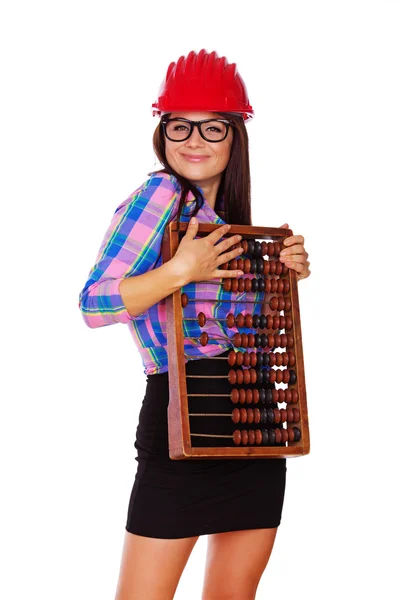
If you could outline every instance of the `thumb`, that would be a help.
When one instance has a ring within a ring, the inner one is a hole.
[[[189,222],[189,223],[185,236],[186,237],[193,240],[198,230],[198,221],[196,217],[192,217]]]
[[[282,225],[278,228],[289,228],[289,227],[288,223],[286,223]]]

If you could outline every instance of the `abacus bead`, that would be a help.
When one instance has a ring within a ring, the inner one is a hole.
[[[247,369],[243,371],[243,382],[246,386],[247,385],[250,383],[251,374],[249,369]]]
[[[264,268],[264,260],[262,258],[258,258],[257,261],[257,273],[262,274],[263,274]]]
[[[238,291],[241,292],[245,291],[245,282],[244,278],[239,278],[238,281]]]
[[[208,343],[209,336],[208,335],[206,332],[203,332],[200,336],[200,343],[202,346],[206,346]]]
[[[235,352],[236,358],[236,364],[237,366],[241,366],[243,362],[243,353],[239,351],[237,352]]]
[[[235,404],[237,404],[239,399],[239,392],[236,388],[231,391],[231,401]]]
[[[281,420],[281,414],[279,409],[278,408],[274,408],[273,410],[274,414],[274,421],[275,423],[279,423]]]
[[[241,342],[242,338],[241,334],[237,333],[233,336],[233,342],[235,347],[241,347]]]
[[[260,429],[257,429],[255,432],[255,441],[257,445],[260,445],[262,442],[262,433]]]
[[[246,392],[246,402],[247,404],[251,404],[253,401],[253,390],[249,389],[246,389],[245,394]]]
[[[287,421],[288,423],[292,423],[294,419],[293,409],[289,408],[287,410]]]
[[[255,273],[256,272],[257,264],[256,260],[254,258],[250,260],[251,265],[250,272],[253,273]]]
[[[253,394],[253,402],[257,404],[259,402],[260,394],[259,396],[259,391],[258,389],[254,389],[252,390]]]
[[[186,293],[183,293],[181,296],[181,303],[183,308],[185,308],[187,306],[188,302],[188,297]]]
[[[247,412],[245,408],[241,408],[243,409],[240,409],[240,422],[242,423],[246,423],[247,421]]]
[[[267,246],[267,250],[268,256],[273,256],[274,252],[274,246],[273,242],[268,242]]]
[[[288,434],[287,429],[281,429],[282,442],[285,443],[288,441]]]
[[[274,445],[276,441],[275,429],[270,429],[269,432],[269,443],[270,445]]]
[[[273,390],[269,389],[265,390],[267,391],[264,390],[265,394],[265,398],[266,402],[270,404],[271,403],[273,402]]]
[[[254,348],[255,346],[255,336],[253,333],[249,333],[248,335],[247,333],[247,346],[250,348]]]
[[[246,389],[245,391],[242,387],[239,391],[239,402],[240,404],[244,404],[246,400]]]
[[[243,268],[244,273],[250,273],[251,263],[250,259],[245,259],[244,264],[244,270]]]
[[[269,362],[269,366],[274,367],[276,363],[276,354],[274,352],[270,352],[269,354],[268,352]]]
[[[258,373],[256,369],[251,368],[250,371],[250,382],[251,384],[255,384],[257,383],[257,379]]]
[[[238,385],[242,385],[243,383],[243,371],[240,369],[239,369],[235,371],[236,375],[236,380]]]
[[[249,430],[248,439],[249,444],[252,445],[255,443],[255,434],[253,429]]]
[[[242,258],[238,258],[237,261],[237,266],[238,270],[239,270],[243,271],[244,267],[244,259]]]
[[[254,334],[254,346],[255,348],[259,348],[261,344],[261,338],[260,334]]]
[[[279,401],[279,391],[276,389],[272,389],[271,392],[271,398],[272,398],[271,402],[276,403]]]
[[[200,327],[204,327],[204,326],[206,323],[206,317],[204,313],[202,312],[201,311],[198,315],[198,325],[199,323]]]
[[[236,323],[237,327],[242,327],[244,326],[245,318],[243,314],[244,313],[239,313],[236,317]]]
[[[241,440],[243,445],[247,445],[248,443],[248,432],[246,430],[242,430],[241,433]]]
[[[274,260],[270,260],[270,268],[269,270],[270,274],[276,274],[276,268],[277,262]]]
[[[259,326],[260,320],[260,316],[256,313],[252,315],[252,323],[251,327],[254,328],[258,328]]]
[[[267,242],[263,241],[262,240],[261,245],[262,256],[265,256],[267,253],[268,246]]]
[[[231,350],[228,355],[228,365],[231,367],[236,364],[236,352],[233,350]]]
[[[275,346],[275,339],[273,334],[268,334],[267,339],[268,345],[271,349],[272,348]]]
[[[267,409],[267,419],[269,423],[273,423],[274,421],[274,413],[273,409]]]
[[[259,328],[263,329],[267,326],[266,325],[267,320],[265,315],[263,314],[261,314],[259,318]]]
[[[285,306],[285,299],[281,296],[279,296],[278,301],[278,310],[281,311]]]
[[[257,408],[255,408],[254,411],[254,423],[259,423],[261,418],[260,410]]]
[[[294,404],[298,403],[299,398],[298,391],[294,389],[292,389],[292,398],[291,403]]]
[[[263,429],[262,432],[262,441],[263,445],[268,445],[269,440],[268,431],[267,429]]]
[[[262,388],[260,388],[259,391],[259,400],[261,404],[265,404],[266,400],[266,393],[264,389]]]
[[[243,281],[245,281],[245,287],[244,285],[245,292],[251,292],[252,290],[252,280],[249,278],[247,278]]]
[[[285,398],[286,396],[286,401],[287,403],[291,403],[292,399],[292,391],[291,389],[287,389],[286,391]]]
[[[247,422],[251,424],[254,422],[254,412],[252,408],[248,408],[250,409],[247,409]]]
[[[245,326],[247,328],[251,328],[252,326],[252,315],[250,314],[246,314],[244,318]]]
[[[241,444],[241,431],[239,430],[235,430],[233,434],[233,440],[236,446]]]
[[[279,257],[281,250],[281,246],[280,242],[276,242],[278,241],[274,242],[274,256]]]
[[[243,352],[245,353],[242,353],[243,357],[243,365],[245,366],[249,366],[251,361],[251,354],[247,352]]]
[[[287,348],[292,348],[294,344],[294,338],[292,334],[287,334]]]
[[[285,394],[286,390],[280,389],[278,391],[277,389],[278,395],[277,401],[280,403],[286,402],[285,401]]]
[[[243,253],[246,254],[248,253],[248,241],[244,239],[245,240],[241,240],[241,242],[240,242],[243,249]]]
[[[261,334],[261,347],[264,348],[268,346],[268,336],[265,334]]]
[[[243,333],[241,336],[241,347],[245,348],[248,347],[248,337],[246,333]]]
[[[257,352],[254,352],[250,353],[250,363],[251,367],[256,367],[258,364],[258,354]]]
[[[293,427],[294,441],[300,441],[301,437],[301,432],[299,428],[297,427]]]
[[[292,428],[288,428],[288,440],[289,442],[293,442],[295,438],[295,436],[294,432]]]
[[[290,378],[289,385],[293,385],[297,382],[297,378],[296,374],[294,370],[290,370]]]
[[[284,326],[286,330],[291,330],[293,326],[293,321],[291,316],[289,315],[285,317],[284,316],[285,322]]]
[[[255,244],[256,243],[252,240],[248,240],[247,245],[247,250],[246,254],[250,255],[248,256],[253,256]]]
[[[229,371],[228,376],[228,382],[232,385],[234,385],[235,384],[237,380],[236,371],[232,369],[232,370]]]
[[[255,241],[255,243],[253,255],[256,258],[260,258],[262,255],[262,247],[260,242],[259,241]]]
[[[283,383],[288,384],[290,380],[290,373],[286,368],[283,373]]]
[[[260,412],[261,421],[262,423],[266,423],[268,419],[267,414],[267,409],[263,408]]]
[[[236,293],[238,289],[238,279],[232,278],[231,281],[231,292]]]
[[[238,268],[237,261],[236,259],[232,259],[230,262],[230,270],[237,270]]]
[[[254,366],[261,367],[262,365],[262,357],[263,353],[261,352],[255,352],[253,353],[255,358],[254,365],[251,366]]]
[[[269,303],[269,307],[270,305],[271,310],[276,310],[278,306],[278,299],[277,297],[272,297]]]
[[[293,408],[293,422],[298,423],[300,420],[300,413],[298,408]]]
[[[226,320],[227,327],[230,328],[234,327],[235,323],[235,318],[233,314],[231,313],[229,313]]]
[[[228,278],[224,279],[223,287],[224,291],[228,292],[231,291],[231,287],[232,287],[231,283],[231,278]]]
[[[284,303],[284,308],[285,312],[286,312],[290,311],[291,307],[291,303],[290,298],[285,298]]]
[[[284,423],[287,421],[287,410],[285,409],[281,409],[281,422]]]
[[[263,273],[264,275],[268,275],[270,271],[270,261],[266,260],[264,262],[263,269]]]
[[[275,428],[275,436],[276,442],[277,444],[281,443],[282,439],[282,437],[281,430],[279,428]]]
[[[232,420],[235,424],[239,423],[240,419],[240,412],[238,408],[234,408],[232,412]]]

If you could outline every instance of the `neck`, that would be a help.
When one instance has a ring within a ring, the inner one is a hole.
[[[199,182],[193,181],[191,182],[201,187],[203,194],[208,203],[214,211],[217,197],[217,195],[221,179],[219,178],[212,181],[203,182]]]

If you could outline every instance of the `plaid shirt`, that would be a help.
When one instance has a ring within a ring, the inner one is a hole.
[[[164,231],[167,224],[177,216],[181,189],[176,177],[160,172],[153,175],[117,208],[102,242],[94,265],[89,273],[87,281],[79,295],[79,306],[85,323],[90,329],[118,323],[126,324],[141,355],[145,375],[161,373],[168,370],[166,327],[166,302],[164,298],[134,318],[128,312],[119,293],[119,285],[123,278],[142,274],[162,265],[161,246]],[[203,283],[195,282],[186,285],[182,289],[190,299],[196,298],[196,302],[189,302],[183,313],[183,318],[195,318],[201,310],[208,318],[221,319],[217,321],[208,320],[202,329],[195,320],[184,320],[185,353],[194,359],[207,355],[212,356],[220,354],[232,346],[229,338],[239,331],[236,327],[228,329],[224,320],[230,311],[234,314],[250,312],[251,304],[240,303],[241,300],[263,299],[263,293],[228,293],[214,280]],[[225,223],[205,200],[196,216],[199,222],[221,224]],[[190,220],[188,214],[194,206],[194,195],[189,192],[181,218],[184,223]],[[209,334],[210,342],[202,347],[196,339],[204,330]],[[239,303],[223,302],[219,300],[239,300]],[[250,332],[250,329],[240,328],[240,332]],[[221,207],[217,205],[215,209],[220,211]],[[255,277],[249,273],[246,277]]]

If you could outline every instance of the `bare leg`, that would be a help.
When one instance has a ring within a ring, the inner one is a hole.
[[[202,600],[254,600],[258,585],[270,557],[278,528],[259,529],[236,531],[209,535]]]
[[[126,531],[123,550],[119,577],[115,600],[172,600],[179,582],[182,573],[198,537],[171,539],[162,539],[145,537],[132,534]]]

